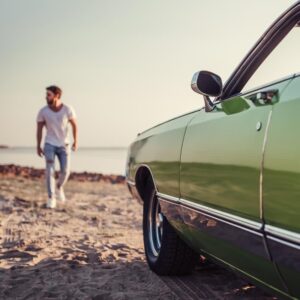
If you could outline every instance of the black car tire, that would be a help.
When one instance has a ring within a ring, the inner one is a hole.
[[[190,273],[194,268],[201,255],[199,255],[193,250],[183,241],[180,238],[165,216],[160,213],[161,224],[162,228],[158,228],[163,230],[161,234],[157,233],[155,229],[153,235],[152,233],[155,221],[154,211],[156,211],[159,204],[153,184],[146,187],[150,188],[147,194],[148,196],[144,199],[143,220],[143,230],[145,254],[150,269],[159,275],[184,275]],[[160,238],[160,242],[158,244],[158,238]],[[160,211],[160,206],[157,210]],[[153,208],[155,204],[156,208]]]

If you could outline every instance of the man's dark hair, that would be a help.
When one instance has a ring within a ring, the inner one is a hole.
[[[50,86],[45,89],[48,90],[52,92],[60,98],[62,94],[62,90],[57,86],[53,85]]]

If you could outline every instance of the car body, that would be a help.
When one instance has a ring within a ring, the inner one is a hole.
[[[183,243],[195,253],[201,254],[244,274],[255,283],[268,288],[281,297],[292,298],[300,298],[300,141],[297,131],[300,127],[300,73],[288,74],[283,78],[245,92],[243,88],[267,57],[300,21],[300,3],[296,2],[276,20],[258,41],[234,71],[224,86],[219,76],[207,71],[202,71],[195,74],[192,81],[193,90],[204,95],[205,107],[177,117],[142,132],[129,147],[126,171],[127,183],[132,194],[144,204],[144,234],[145,248],[150,247],[146,253],[149,266],[159,274],[179,274],[180,266],[172,269],[171,263],[162,271],[156,266],[167,259],[162,250],[164,245],[171,242],[163,240],[166,226],[171,226]],[[166,249],[174,249],[174,243]],[[215,97],[214,102],[209,98]]]

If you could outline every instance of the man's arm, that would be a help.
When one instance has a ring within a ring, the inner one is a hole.
[[[76,151],[78,146],[77,139],[78,129],[77,122],[75,118],[73,118],[69,120],[70,123],[72,127],[73,138],[73,142],[72,149],[74,151]]]
[[[37,137],[36,135],[37,141],[37,153],[41,158],[44,154],[43,151],[41,147],[42,133],[43,128],[45,124],[45,122],[37,122]]]

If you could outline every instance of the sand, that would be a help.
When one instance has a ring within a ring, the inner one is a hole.
[[[67,183],[66,189],[67,203],[59,205],[56,210],[45,209],[45,195],[44,180],[19,177],[0,176],[0,299],[140,299],[183,299],[180,286],[176,284],[177,290],[172,287],[175,281],[158,277],[148,269],[144,256],[141,227],[142,207],[136,200],[132,199],[125,184],[113,184],[106,182],[81,182],[72,180]],[[204,295],[202,299],[271,299],[257,289],[223,269],[203,271],[204,289],[214,291]],[[194,297],[184,299],[198,299],[196,293]]]
[[[45,196],[43,181],[35,181],[22,178],[1,178],[0,212],[1,229],[0,266],[0,299],[133,299],[175,299],[172,293],[161,281],[158,277],[148,270],[144,261],[140,227],[141,219],[141,206],[131,198],[124,184],[95,183],[70,181],[66,188],[67,203],[53,211],[44,208]]]

